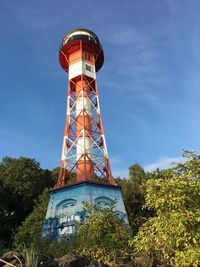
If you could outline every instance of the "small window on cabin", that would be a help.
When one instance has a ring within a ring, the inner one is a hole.
[[[86,70],[92,72],[92,67],[86,64]]]
[[[90,54],[89,53],[85,53],[84,56],[85,59],[89,61],[90,61]]]

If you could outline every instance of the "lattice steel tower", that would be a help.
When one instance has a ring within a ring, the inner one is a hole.
[[[67,110],[61,159],[58,181],[50,196],[47,213],[43,227],[42,238],[58,239],[64,236],[75,233],[76,222],[85,220],[86,216],[83,207],[83,201],[105,207],[115,202],[115,213],[128,224],[127,217],[122,198],[120,187],[116,183],[112,176],[108,155],[102,121],[100,110],[97,84],[96,79],[96,74],[102,66],[104,61],[104,56],[103,49],[97,36],[91,31],[84,29],[78,29],[70,32],[63,39],[59,52],[59,60],[62,67],[68,74],[68,87]],[[73,182],[70,181],[73,177]]]
[[[100,110],[96,76],[96,72],[102,67],[104,59],[103,50],[98,38],[93,32],[81,29],[72,31],[65,36],[61,44],[59,56],[60,63],[63,69],[68,72],[68,93],[66,121],[59,176],[57,187],[61,187],[64,186],[71,173],[76,173],[76,182],[87,181],[93,181],[97,178],[109,184],[116,185],[112,175],[108,155],[102,121]]]

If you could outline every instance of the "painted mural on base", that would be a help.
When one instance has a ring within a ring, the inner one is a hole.
[[[73,185],[67,187],[54,190],[51,192],[46,216],[42,231],[42,240],[47,238],[52,240],[59,239],[71,235],[76,231],[76,222],[83,222],[87,219],[87,215],[83,208],[83,203],[87,202],[90,204],[97,204],[103,207],[107,207],[114,203],[115,203],[114,211],[119,218],[126,224],[129,225],[128,220],[121,194],[121,190],[119,186],[114,186],[101,184],[86,182],[81,183]]]

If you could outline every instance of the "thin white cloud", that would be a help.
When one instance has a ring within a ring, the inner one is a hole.
[[[117,178],[115,177],[128,178],[129,177],[128,170],[129,169],[121,170],[116,170],[114,169],[112,173],[113,175],[113,177]]]
[[[122,46],[126,46],[129,44],[136,44],[136,45],[141,47],[142,48],[144,44],[147,40],[148,39],[147,35],[142,35],[136,28],[132,28],[122,27],[120,28],[112,29],[112,31],[107,34],[106,38],[108,42],[118,44],[116,45]]]
[[[172,163],[180,162],[184,162],[186,160],[182,157],[181,156],[177,157],[162,157],[157,161],[153,163],[146,165],[143,167],[146,172],[150,172],[156,170],[158,167],[161,170],[166,169],[172,167]],[[126,169],[121,169],[113,168],[113,177],[129,178],[128,168]]]
[[[163,65],[161,65],[162,59],[162,50],[159,43],[161,33],[149,29],[148,32],[141,31],[137,26],[131,28],[123,26],[119,28],[113,29],[105,36],[105,40],[114,48],[121,51],[113,57],[110,58],[108,65],[105,65],[106,71],[102,80],[106,87],[112,88],[119,93],[127,92],[132,97],[136,98],[152,105],[160,105],[160,99],[157,91],[165,85],[166,78],[163,72]],[[116,77],[115,81],[111,81],[107,82],[110,76],[113,75]],[[109,65],[118,66],[112,70]],[[127,54],[127,47],[129,51]]]
[[[144,167],[145,171],[152,171],[158,169],[156,168],[162,169],[166,169],[172,167],[172,163],[175,162],[184,162],[184,158],[182,157],[173,157],[171,158],[167,157],[163,157],[161,158],[157,161],[153,163],[149,164],[145,166]]]

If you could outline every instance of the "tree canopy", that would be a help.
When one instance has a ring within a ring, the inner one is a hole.
[[[200,164],[200,157],[190,152],[189,158],[186,162],[177,164],[169,173],[173,174],[170,178],[166,179],[165,172],[162,173],[163,178],[159,172],[159,179],[152,179],[148,180],[146,185],[145,208],[151,209],[155,209],[155,215],[142,225],[137,234],[131,242],[135,251],[136,255],[153,257],[157,262],[163,266],[199,266],[200,260],[200,182],[199,178]]]
[[[15,232],[15,244],[30,247],[32,243],[41,244],[37,251],[48,250],[49,256],[60,255],[70,250],[75,250],[83,255],[91,257],[101,262],[117,266],[116,259],[125,256],[132,256],[137,267],[153,266],[198,267],[200,262],[200,157],[193,152],[184,151],[183,155],[186,160],[182,163],[174,164],[170,169],[145,172],[139,164],[133,164],[129,169],[129,179],[117,179],[118,184],[122,186],[122,193],[130,224],[130,230],[113,214],[112,207],[104,209],[98,206],[86,205],[88,220],[84,223],[79,224],[77,234],[74,239],[69,240],[62,244],[39,242],[41,230],[45,215],[47,206],[48,192],[47,188],[53,186],[58,170],[43,170],[35,160],[24,158],[14,159],[5,157],[0,164],[0,198],[4,201],[0,201],[0,237],[7,245],[9,240],[8,236]]]
[[[8,157],[2,159],[0,163],[0,226],[0,239],[4,241],[4,243],[8,245],[11,241],[11,237],[13,233],[20,224],[33,209],[34,205],[34,202],[43,191],[47,187],[53,187],[53,179],[49,170],[45,170],[41,168],[39,163],[33,159],[22,157],[17,159]]]
[[[31,246],[35,246],[37,242],[40,242],[41,236],[41,231],[44,221],[47,209],[48,202],[49,196],[49,190],[46,188],[44,191],[35,202],[35,205],[33,211],[26,217],[25,221],[23,221],[21,226],[18,229],[17,233],[15,234],[14,243],[15,247],[20,248],[30,248]]]
[[[144,198],[145,194],[144,186],[146,182],[147,178],[146,174],[143,168],[137,163],[134,163],[129,169],[129,178],[125,179],[117,179],[118,183],[122,188],[122,194],[129,220],[133,233],[133,234],[137,233],[138,229],[146,219],[150,216],[152,212],[147,210],[148,209],[143,209],[143,207],[145,200]]]

